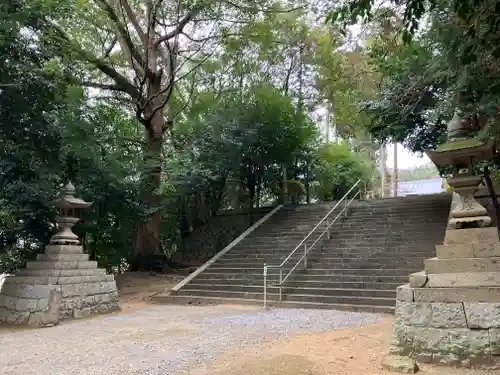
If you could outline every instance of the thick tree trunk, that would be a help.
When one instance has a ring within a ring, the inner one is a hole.
[[[152,116],[146,127],[146,148],[144,154],[144,169],[142,179],[142,203],[144,211],[144,215],[138,223],[137,228],[135,250],[134,258],[131,264],[132,271],[148,271],[155,268],[155,259],[160,252],[160,235],[161,217],[159,208],[161,204],[161,199],[159,192],[162,170],[162,148],[164,140],[164,129],[165,123],[163,110],[157,110]],[[160,92],[161,86],[161,77],[157,76],[155,80],[150,83],[148,93],[149,97],[155,97]],[[158,96],[155,100],[152,100],[145,110],[145,117],[151,116],[153,109],[159,105],[162,98]]]

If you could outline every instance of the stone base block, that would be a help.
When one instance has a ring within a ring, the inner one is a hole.
[[[424,262],[425,270],[427,274],[453,273],[482,272],[500,272],[500,257],[492,257],[488,258],[461,258],[445,259],[433,258],[425,259]]]
[[[499,241],[498,229],[495,227],[488,227],[484,228],[477,228],[461,229],[457,230],[451,229],[446,230],[444,243],[445,245],[454,244],[482,243],[492,243],[490,244],[498,243]]]
[[[492,219],[486,215],[481,216],[465,217],[461,217],[451,218],[449,221],[448,226],[453,229],[459,230],[463,228],[467,225],[471,223],[477,223],[481,227],[488,227],[492,224]]]
[[[500,287],[455,287],[451,288],[414,288],[413,290],[414,300],[418,302],[439,302],[450,303],[467,301],[470,302],[496,302],[500,301]]]
[[[399,300],[396,307],[395,320],[391,348],[391,354],[405,356],[410,356],[422,362],[428,362],[465,367],[475,367],[494,366],[500,352],[500,303],[471,303],[467,302],[449,303],[405,302]]]
[[[500,272],[470,272],[466,273],[456,273],[434,274],[428,274],[428,282],[426,286],[430,288],[441,288],[464,287],[469,287],[473,288],[478,287],[494,287],[500,285]]]
[[[5,278],[0,291],[0,322],[28,325],[37,327],[57,324],[60,319],[77,318],[85,317],[94,314],[116,311],[120,309],[116,284],[112,275],[106,275],[104,270],[92,269],[53,270],[41,269],[28,269],[23,271],[23,276],[9,276]]]
[[[443,259],[456,258],[471,258],[475,257],[477,258],[500,257],[500,243],[486,243],[476,242],[478,243],[460,244],[436,245],[436,250],[437,258]]]

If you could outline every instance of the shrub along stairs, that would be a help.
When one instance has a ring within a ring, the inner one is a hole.
[[[303,307],[340,309],[383,312],[392,312],[395,305],[396,287],[407,282],[408,274],[422,270],[424,259],[434,256],[435,245],[441,242],[446,227],[451,198],[449,194],[413,196],[380,200],[358,201],[351,205],[348,217],[337,220],[331,228],[331,240],[326,236],[309,252],[306,270],[301,263],[282,287],[282,301],[278,303],[279,298],[278,287],[271,285],[279,279],[277,269],[270,270],[267,297],[270,305],[286,307]],[[158,303],[204,303],[263,304],[263,263],[277,265],[290,253],[333,206],[333,204],[317,204],[283,208],[209,267],[184,286],[175,295],[159,294],[152,299]],[[300,248],[283,269],[284,276],[304,253]],[[317,239],[326,226],[325,221],[307,241],[308,246]]]

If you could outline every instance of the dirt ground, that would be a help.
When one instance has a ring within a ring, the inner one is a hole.
[[[392,317],[388,315],[385,322],[364,327],[343,329],[332,332],[300,335],[283,341],[272,342],[259,346],[225,354],[217,358],[213,361],[191,371],[189,375],[388,375],[392,373],[382,369],[380,364],[389,347],[392,325]],[[152,295],[176,284],[183,276],[153,276],[149,274],[126,274],[116,277],[124,314],[150,305],[149,299]],[[421,365],[419,375],[489,375],[500,372],[458,369],[453,369],[437,366]],[[248,310],[247,305],[241,310]]]
[[[124,273],[115,277],[120,298],[120,303],[122,307],[120,314],[129,313],[151,305],[150,298],[155,294],[171,288],[183,279],[186,276],[180,275],[175,275],[171,274],[165,275],[161,275],[144,272],[136,272],[132,273]]]
[[[262,346],[231,353],[215,359],[213,363],[207,364],[190,372],[190,375],[388,375],[393,373],[383,370],[380,364],[389,347],[392,325],[392,318],[388,318],[385,322],[364,327],[344,329],[325,333],[300,335],[283,341],[269,343]],[[500,371],[486,371],[455,369],[437,366],[423,365],[418,373],[424,375],[486,375],[499,374]]]

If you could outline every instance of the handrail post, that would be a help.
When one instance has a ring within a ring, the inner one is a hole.
[[[327,237],[329,241],[331,239],[330,224],[329,219],[327,219]]]
[[[264,309],[268,308],[267,307],[267,275],[268,267],[265,262],[264,265],[264,269],[263,273],[264,279],[264,292],[263,290],[264,298]]]
[[[282,267],[280,267],[279,274],[279,302],[283,301],[282,300],[282,287],[283,271]]]
[[[348,208],[347,201],[348,203],[348,198],[346,197],[344,201],[344,214],[347,219],[348,214],[347,210]]]
[[[308,244],[304,243],[304,269],[307,269],[307,245]]]

